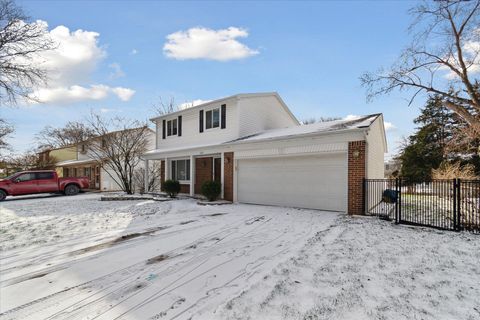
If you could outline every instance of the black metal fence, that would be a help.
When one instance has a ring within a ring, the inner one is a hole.
[[[364,179],[364,210],[366,214],[390,220],[394,220],[398,223],[432,227],[449,230],[466,230],[480,233],[480,180],[463,180],[459,179],[443,180],[434,180],[422,183],[413,183],[400,179]]]

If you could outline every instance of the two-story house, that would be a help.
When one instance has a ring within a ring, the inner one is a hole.
[[[253,94],[239,94],[150,119],[156,124],[156,147],[144,155],[146,167],[152,161],[161,161],[161,181],[172,179],[180,181],[182,192],[193,196],[200,193],[202,183],[209,180],[219,181],[222,185],[222,197],[230,201],[247,203],[286,206],[358,213],[362,212],[362,179],[366,177],[373,178],[383,178],[384,169],[383,160],[387,148],[382,114],[364,116],[354,120],[341,120],[301,125],[277,93],[257,93]]]

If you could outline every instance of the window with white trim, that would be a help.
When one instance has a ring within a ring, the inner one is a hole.
[[[183,160],[172,160],[171,163],[171,176],[172,180],[183,181],[190,181],[190,161],[189,159],[185,159]]]
[[[175,119],[167,121],[167,136],[172,136],[177,135],[177,129],[178,131],[177,123],[177,119]]]
[[[212,110],[206,111],[205,116],[205,127],[206,129],[217,128],[220,126],[220,109],[218,108]]]

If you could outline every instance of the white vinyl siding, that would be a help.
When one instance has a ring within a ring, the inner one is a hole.
[[[372,124],[369,129],[366,138],[366,142],[367,144],[366,149],[367,155],[366,159],[367,169],[366,176],[370,179],[380,179],[384,178],[385,173],[384,156],[386,151],[384,145],[383,137],[384,133],[381,127],[383,125],[383,121],[380,121],[380,118],[377,118]]]
[[[233,140],[238,138],[237,106],[234,100],[223,102],[221,103],[226,105],[226,120],[227,126],[224,130],[219,128],[205,130],[200,133],[199,130],[199,109],[185,110],[177,115],[182,116],[182,135],[171,139],[162,139],[162,119],[157,120],[156,124],[158,128],[157,133],[157,149],[167,149],[179,147],[186,147],[204,145],[211,145]],[[217,102],[217,104],[200,109],[204,111],[204,130],[206,124],[206,112],[213,109],[221,107]]]

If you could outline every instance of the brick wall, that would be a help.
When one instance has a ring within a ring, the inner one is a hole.
[[[206,181],[211,181],[213,178],[213,158],[211,157],[204,157],[200,158],[196,158],[195,161],[195,184],[194,188],[195,194],[201,194],[201,188],[202,184]]]
[[[366,141],[351,141],[348,146],[348,214],[352,214],[363,215],[363,178],[365,178],[366,170]]]
[[[163,159],[161,162],[160,177],[161,187],[161,191],[165,190],[163,188],[163,187],[165,180],[165,162]]]
[[[234,165],[234,153],[232,152],[228,152],[224,153],[224,187],[223,185],[224,191],[224,199],[229,201],[233,201],[233,187]]]
[[[180,193],[184,193],[189,194],[190,192],[190,185],[188,184],[181,184],[180,187]]]

